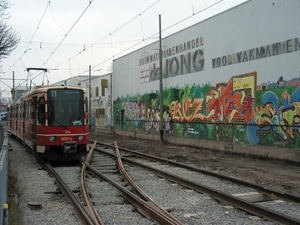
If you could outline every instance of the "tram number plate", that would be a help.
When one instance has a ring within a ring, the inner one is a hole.
[[[72,141],[72,138],[70,137],[62,137],[61,140],[64,141]]]

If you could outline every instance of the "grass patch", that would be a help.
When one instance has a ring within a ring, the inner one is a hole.
[[[20,209],[18,205],[18,199],[17,182],[17,176],[16,176],[13,174],[12,173],[10,169],[9,168],[8,181],[8,221],[8,225],[18,225],[22,224],[21,213]]]

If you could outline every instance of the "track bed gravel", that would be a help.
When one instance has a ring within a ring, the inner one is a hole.
[[[295,194],[300,195],[300,182],[299,175],[300,163],[288,162],[277,160],[264,159],[252,156],[236,154],[225,152],[215,151],[203,148],[201,149],[175,145],[158,141],[139,139],[131,137],[125,137],[116,135],[100,134],[92,131],[90,139],[93,140],[97,140],[112,144],[116,141],[120,147],[123,147],[135,150],[176,161],[181,163],[185,163],[209,170],[233,176],[245,180],[278,190]]]

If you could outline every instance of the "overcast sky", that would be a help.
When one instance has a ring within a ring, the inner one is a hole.
[[[161,15],[162,37],[167,36],[248,0],[134,0],[113,0],[109,1],[91,0],[8,0],[12,5],[9,11],[10,17],[7,22],[21,38],[19,45],[8,58],[1,61],[2,70],[0,86],[3,97],[10,96],[10,90],[13,86],[12,75],[14,70],[15,78],[15,86],[25,86],[30,84],[25,80],[29,77],[26,68],[46,68],[50,71],[45,75],[32,71],[31,78],[33,84],[38,85],[42,83],[52,83],[66,79],[73,76],[88,75],[89,64],[92,68],[92,75],[103,75],[112,71],[112,60],[158,40],[159,22],[159,15]]]

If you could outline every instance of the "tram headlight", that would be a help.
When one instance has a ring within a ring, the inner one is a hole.
[[[84,136],[83,138],[83,135],[78,135],[77,138],[79,141],[83,140]]]
[[[55,136],[51,136],[50,135],[49,140],[52,142],[57,140],[57,137]]]

